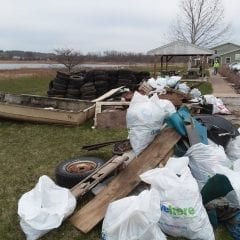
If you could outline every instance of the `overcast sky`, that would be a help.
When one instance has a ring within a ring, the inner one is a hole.
[[[0,49],[5,50],[18,50],[48,52],[52,52],[57,48],[72,48],[83,53],[94,52],[102,52],[106,50],[128,51],[135,52],[144,52],[167,43],[166,34],[168,28],[171,22],[177,14],[180,0],[0,0],[1,11],[0,14]],[[240,0],[223,0],[225,10],[226,22],[232,22],[232,32],[230,41],[235,43],[240,44],[240,23],[239,19],[240,7]]]

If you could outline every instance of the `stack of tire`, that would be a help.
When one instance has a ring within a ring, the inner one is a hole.
[[[92,70],[87,72],[83,71],[70,75],[66,73],[61,72],[57,72],[56,78],[50,82],[49,87],[48,96],[62,97],[69,98],[87,100],[91,100],[96,98],[102,95],[108,91],[114,88],[122,86],[128,87],[131,91],[135,90],[140,82],[144,79],[148,79],[150,76],[150,72],[135,72],[130,70],[124,69],[118,70]]]
[[[49,89],[47,93],[49,97],[60,97],[64,98],[67,92],[68,85],[69,83],[70,75],[66,73],[62,72],[57,72],[56,76],[54,80],[50,81],[49,85]]]
[[[136,77],[133,71],[129,70],[121,69],[123,70],[118,70],[118,87],[122,86],[126,86],[130,88],[130,90],[131,90],[135,89],[136,85],[140,82],[138,82]]]
[[[81,92],[80,90],[81,88],[85,83],[86,82],[84,76],[82,75],[74,75],[70,76],[66,94],[65,96],[66,98],[79,99],[81,98]]]

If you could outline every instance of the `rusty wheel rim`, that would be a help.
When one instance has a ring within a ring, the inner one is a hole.
[[[97,167],[97,164],[93,162],[89,161],[76,161],[76,162],[69,164],[66,168],[67,172],[72,173],[81,173],[93,170]]]

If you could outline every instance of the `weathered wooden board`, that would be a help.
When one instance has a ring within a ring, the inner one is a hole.
[[[96,117],[96,123],[95,123],[97,128],[126,128],[126,110],[117,110],[115,111],[98,113]]]
[[[71,223],[77,228],[86,234],[88,232],[101,221],[104,217],[109,203],[115,200],[119,199],[128,195],[140,182],[139,175],[146,171],[151,169],[155,167],[162,161],[166,161],[165,157],[171,150],[180,138],[176,131],[172,129],[166,129],[158,136],[157,136],[147,149],[142,152],[138,157],[134,158],[126,168],[122,171],[91,201],[73,215],[70,219]]]
[[[122,101],[119,101],[121,102],[96,102],[95,114],[94,121],[94,127],[98,127],[98,118],[102,112],[102,107],[105,106],[111,107],[115,107],[120,106],[118,107],[126,106],[128,107],[130,103],[131,102],[124,101],[126,102]],[[109,116],[110,118],[110,113]],[[124,124],[123,122],[122,124]],[[123,119],[123,116],[122,117]],[[109,121],[110,123],[110,120]]]

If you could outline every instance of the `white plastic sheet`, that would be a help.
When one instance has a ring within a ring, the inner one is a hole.
[[[173,105],[169,102],[163,101],[158,98],[157,94],[154,94],[153,97],[149,98],[146,96],[142,95],[137,92],[136,91],[129,106],[126,117],[127,127],[129,131],[129,137],[131,145],[135,154],[138,155],[150,144],[158,133],[159,133],[165,118],[167,116],[175,109]]]
[[[198,143],[189,148],[186,154],[189,158],[190,159],[189,164],[191,171],[193,175],[196,179],[199,185],[200,190],[205,185],[209,178],[210,178],[215,175],[215,171],[214,170],[216,166],[221,165],[219,166],[224,166],[228,168],[232,167],[231,161],[228,159],[226,155],[223,147],[215,144],[207,145],[200,143]]]
[[[164,168],[150,170],[139,176],[145,182],[151,184],[152,189],[157,189],[161,200],[161,217],[159,223],[162,230],[167,234],[176,237],[183,237],[190,239],[213,240],[214,236],[213,230],[208,218],[206,211],[203,205],[197,182],[193,177],[188,166],[188,160],[187,156],[182,158],[170,158]]]
[[[108,207],[102,227],[102,240],[166,240],[166,238],[158,226],[158,222],[160,218],[161,214],[160,210],[160,200],[159,195],[157,191],[153,189],[154,190],[146,190],[139,194],[141,195],[135,196],[127,197],[111,203]]]
[[[38,182],[34,188],[30,191],[22,195],[18,203],[18,214],[20,217],[20,224],[22,229],[26,236],[27,240],[34,240],[39,238],[51,230],[60,226],[63,220],[70,215],[74,211],[76,204],[76,200],[75,198],[68,189],[57,186],[50,178],[44,175],[40,177]]]

